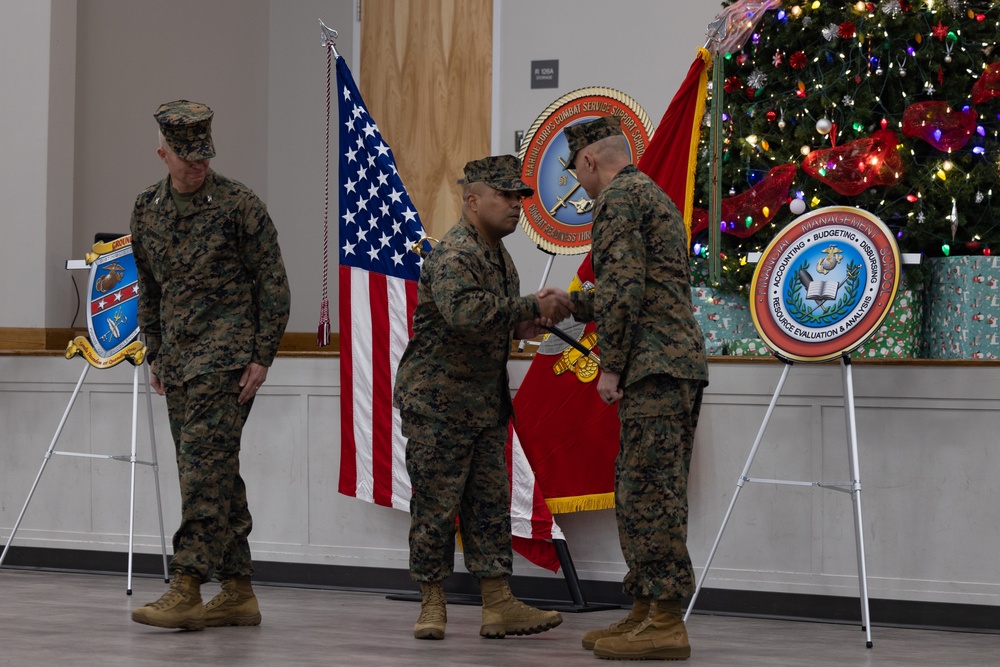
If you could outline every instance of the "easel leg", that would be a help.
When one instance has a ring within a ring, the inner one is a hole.
[[[853,381],[851,359],[848,352],[842,356],[846,423],[850,459],[851,494],[854,514],[860,595],[861,599],[862,624],[866,634],[866,646],[872,649],[873,643],[871,638],[870,617],[864,544],[861,499],[861,488]]]
[[[43,461],[9,537],[6,545],[0,557],[1,566],[12,542],[44,470],[53,453],[57,442],[90,368],[90,364],[85,362],[83,370],[73,392],[48,449],[43,457]]]
[[[688,620],[696,601],[705,581],[724,532],[742,488],[745,484],[752,464],[787,377],[791,368],[791,362],[786,362],[781,376],[772,397],[744,467],[737,482],[736,488],[710,552],[704,568],[696,586],[694,593],[689,603],[684,618],[684,622]]]
[[[554,259],[554,255],[548,252],[549,256],[539,285],[539,290],[545,287]],[[525,346],[525,340],[520,340],[518,348],[519,352],[523,351]]]
[[[135,486],[137,434],[138,388],[138,380],[139,370],[138,366],[133,366],[133,375],[132,408],[130,461],[130,500],[127,581],[126,595],[132,595],[132,588],[134,530]]]

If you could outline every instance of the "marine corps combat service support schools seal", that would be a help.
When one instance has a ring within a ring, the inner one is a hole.
[[[892,233],[877,217],[861,209],[850,207],[825,207],[802,215],[782,230],[768,246],[759,260],[751,285],[751,313],[758,332],[764,341],[778,356],[795,361],[817,362],[829,360],[855,349],[876,332],[886,316],[896,294],[899,278],[900,257]]]
[[[525,232],[542,250],[551,254],[574,255],[590,250],[593,202],[576,179],[575,169],[564,170],[570,151],[564,133],[565,127],[611,115],[620,116],[622,130],[628,142],[634,162],[638,162],[652,135],[652,125],[641,106],[625,94],[609,88],[587,87],[568,93],[549,105],[535,121],[521,142],[518,156],[522,164],[522,180],[535,191],[533,196],[524,199],[520,222]]]

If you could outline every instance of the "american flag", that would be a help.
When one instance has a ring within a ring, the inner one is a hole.
[[[422,224],[398,174],[393,154],[370,116],[345,61],[338,54],[336,61],[340,148],[339,173],[339,319],[341,371],[341,457],[339,493],[408,512],[411,486],[405,467],[405,438],[401,435],[399,413],[392,405],[392,391],[397,366],[410,336],[422,259],[410,248],[425,235]],[[531,549],[518,551],[545,568],[558,569],[555,553],[535,539],[563,538],[535,486],[534,477],[517,443],[509,457],[514,471],[512,483],[512,523],[516,549],[518,539],[532,541]]]

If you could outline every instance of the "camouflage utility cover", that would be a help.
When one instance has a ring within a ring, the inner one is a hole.
[[[575,157],[580,150],[593,143],[612,136],[624,136],[621,129],[621,119],[617,116],[605,116],[594,120],[569,126],[563,131],[569,146],[569,157],[564,166],[564,170],[574,168]]]
[[[492,156],[468,162],[465,166],[464,171],[465,177],[463,183],[482,182],[497,190],[508,192],[517,192],[528,198],[534,193],[533,189],[521,180],[521,167],[520,162],[514,155],[504,155],[502,156]]]
[[[179,215],[170,193],[170,177],[143,191],[136,200],[130,225],[140,288],[138,318],[159,377],[168,385],[177,385],[205,373],[245,368],[251,362],[271,366],[288,319],[290,300],[289,286],[274,226],[262,201],[246,186],[209,170],[202,186],[196,191],[183,215]]]
[[[188,161],[198,161],[211,158],[216,155],[211,135],[211,123],[214,113],[207,105],[183,100],[178,100],[160,105],[154,116],[170,148],[182,159]]]
[[[572,297],[578,304],[577,320],[596,320],[602,368],[622,374],[621,386],[625,387],[649,375],[666,374],[678,378],[707,381],[708,375],[702,332],[693,314],[685,227],[681,215],[669,197],[647,176],[630,164],[621,170],[596,199],[594,208],[592,257],[596,287],[593,292],[573,292]]]
[[[508,377],[506,369],[513,333],[517,324],[538,317],[538,303],[534,296],[520,296],[519,278],[513,262],[502,242],[492,249],[470,221],[463,217],[443,238],[423,263],[418,290],[418,302],[413,319],[413,333],[398,367],[393,399],[395,407],[440,420],[477,427],[492,426],[505,421],[512,412]]]

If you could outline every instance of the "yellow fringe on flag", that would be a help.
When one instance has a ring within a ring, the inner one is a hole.
[[[607,509],[614,509],[614,493],[604,493],[580,496],[559,498],[551,498],[545,499],[547,506],[552,514],[568,513],[580,511],[585,511]]]

